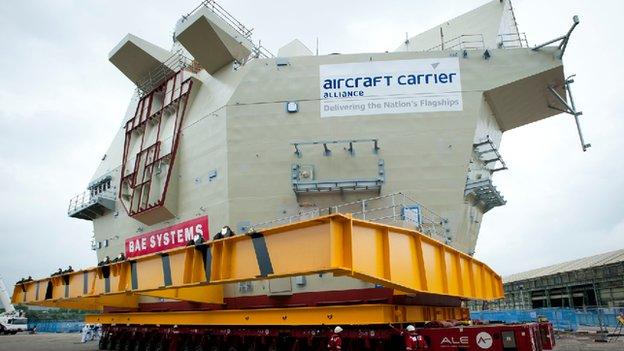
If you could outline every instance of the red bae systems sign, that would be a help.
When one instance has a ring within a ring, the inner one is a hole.
[[[192,240],[195,234],[201,235],[205,240],[209,240],[208,216],[204,216],[193,219],[165,228],[126,239],[125,244],[125,257],[130,258],[166,250],[186,245],[188,241]]]

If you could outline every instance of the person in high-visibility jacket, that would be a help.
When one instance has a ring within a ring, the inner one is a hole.
[[[334,327],[334,332],[330,338],[328,342],[327,349],[330,351],[341,351],[342,349],[342,341],[340,335],[340,333],[344,330],[339,326]]]
[[[415,327],[412,325],[408,325],[404,331],[394,327],[393,324],[389,326],[396,330],[404,337],[405,351],[418,351],[425,350],[428,348],[426,343],[423,337],[417,333]]]

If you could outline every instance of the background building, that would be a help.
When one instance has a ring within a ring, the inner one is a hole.
[[[624,249],[618,250],[528,271],[511,275],[504,278],[505,299],[489,305],[489,309],[527,309],[547,307],[570,307],[574,308],[613,307],[624,307]],[[480,309],[480,305],[475,308]]]

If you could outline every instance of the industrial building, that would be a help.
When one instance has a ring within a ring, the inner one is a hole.
[[[503,278],[504,285],[505,299],[493,303],[488,306],[492,309],[527,309],[549,307],[591,308],[600,307],[624,307],[624,249],[605,253],[511,275]]]

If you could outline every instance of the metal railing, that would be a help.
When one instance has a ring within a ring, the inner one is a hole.
[[[182,22],[183,22],[202,8],[206,8],[210,10],[223,20],[235,30],[239,33],[245,37],[249,39],[252,35],[253,29],[249,29],[246,27],[232,15],[214,0],[206,0],[201,2],[198,6],[185,16],[182,17]]]
[[[184,51],[180,49],[167,58],[164,62],[157,67],[151,70],[137,85],[137,94],[141,97],[150,92],[156,87],[158,86],[172,74],[193,64],[193,60],[184,55]]]
[[[275,56],[270,51],[261,45],[261,41],[255,44],[251,38],[253,30],[246,27],[232,15],[214,0],[204,0],[187,15],[183,16],[179,23],[183,23],[191,16],[201,9],[205,8],[209,10],[222,20],[235,31],[248,40],[252,47],[251,58],[270,58]],[[180,49],[175,52],[160,65],[156,68],[150,71],[137,85],[137,95],[141,97],[150,92],[172,74],[172,73],[191,66],[195,66],[195,62],[184,54],[184,50]]]
[[[482,34],[464,34],[445,41],[424,51],[456,50],[473,50],[486,49],[486,46],[484,38]],[[502,33],[497,36],[497,44],[498,48],[529,48],[528,41],[526,37],[526,33],[522,32],[523,33]]]
[[[253,47],[252,57],[257,58],[261,57],[266,58],[275,57],[269,50],[262,46],[260,42],[256,45],[251,38],[253,30],[253,28],[249,29],[214,0],[206,0],[201,2],[198,6],[189,13],[181,18],[180,24],[184,22],[191,16],[201,9],[206,8],[215,14],[238,33],[250,41],[254,48]]]
[[[271,58],[275,56],[259,42],[259,44],[254,46],[253,54],[254,58]]]
[[[498,48],[528,48],[529,46],[528,41],[526,37],[526,33],[522,32],[523,33],[504,33],[498,35]]]
[[[456,50],[470,50],[485,49],[485,42],[482,34],[464,34],[451,39],[450,39],[439,44],[424,51]]]
[[[472,180],[468,179],[466,184],[464,194],[465,197],[472,196],[477,202],[482,204],[482,208],[483,214],[496,207],[506,205],[506,201],[502,195],[493,184],[491,179]]]
[[[341,204],[299,213],[300,214],[275,219],[254,224],[250,227],[257,229],[287,224],[333,213],[347,213],[358,219],[400,226],[418,230],[422,233],[447,243],[452,241],[446,219],[401,192],[390,194]]]
[[[91,190],[86,190],[70,199],[70,200],[67,212],[70,214],[75,213],[96,203],[100,197],[111,199],[115,199],[115,195],[114,188],[95,194],[93,194]]]

